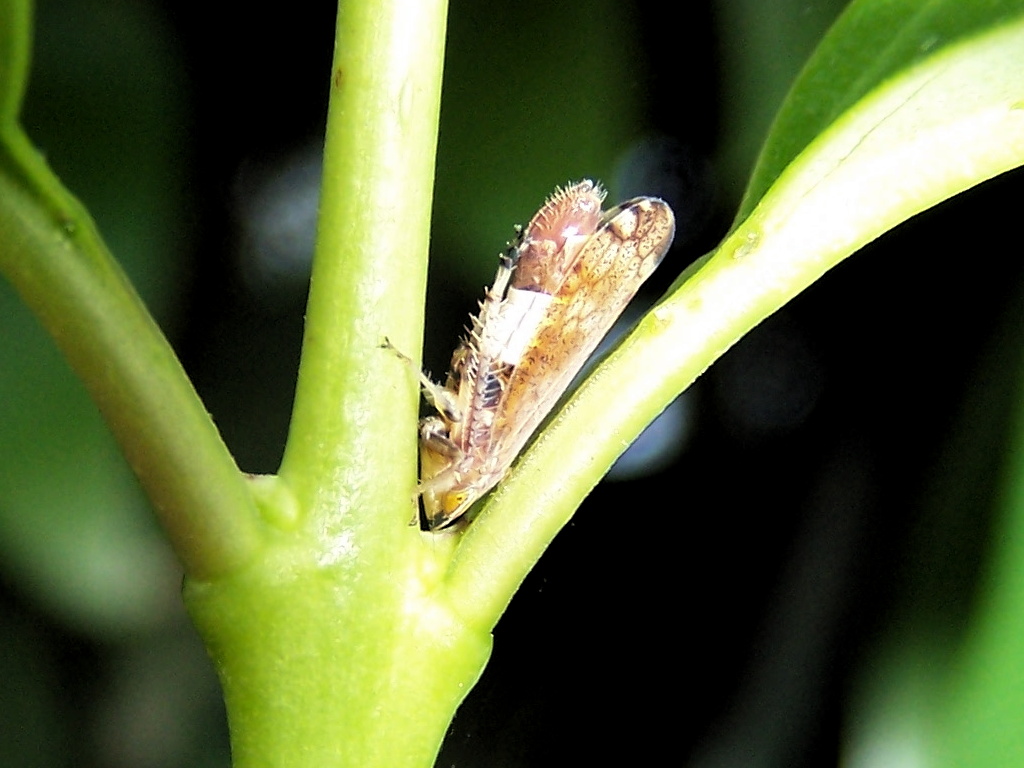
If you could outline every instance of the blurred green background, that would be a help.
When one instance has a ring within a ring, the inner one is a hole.
[[[1008,206],[1022,194],[1019,172],[990,183],[909,223],[859,254],[749,336],[688,392],[643,454],[595,492],[529,578],[496,631],[494,660],[456,719],[438,765],[514,766],[669,762],[710,768],[835,765],[845,747],[848,765],[895,765],[864,755],[877,695],[910,720],[926,716],[936,675],[907,663],[949,665],[971,616],[987,551],[1013,531],[991,506],[1015,476],[1004,461],[1014,440],[1020,337],[1020,245]],[[335,7],[329,2],[306,2],[294,15],[143,0],[43,0],[38,7],[34,63],[24,119],[28,132],[69,187],[84,200],[172,342],[244,471],[273,472],[281,456],[294,384],[315,215]],[[686,3],[452,0],[440,133],[424,363],[439,376],[515,222],[525,222],[556,184],[585,177],[601,179],[613,200],[653,193],[671,201],[680,224],[675,248],[640,300],[649,302],[725,232],[774,111],[803,62],[844,3],[736,0]],[[4,283],[0,287],[0,766],[150,768],[229,765],[227,738],[216,679],[179,603],[181,574],[103,423],[55,349]]]

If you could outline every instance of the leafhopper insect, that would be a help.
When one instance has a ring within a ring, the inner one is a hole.
[[[420,426],[421,493],[427,530],[437,530],[451,525],[505,476],[511,464],[641,286],[662,260],[674,236],[674,216],[668,204],[657,198],[637,197],[603,212],[604,189],[590,180],[585,180],[554,192],[508,247],[465,340],[455,349],[446,383],[443,387],[423,377],[424,395],[439,413],[422,419]]]

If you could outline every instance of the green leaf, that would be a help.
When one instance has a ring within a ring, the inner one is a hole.
[[[759,159],[738,218],[744,218],[788,168],[806,166],[797,160],[801,154],[814,158],[817,172],[805,175],[805,185],[812,185],[839,163],[857,163],[855,152],[865,140],[875,149],[900,148],[910,137],[905,130],[946,134],[929,163],[933,174],[945,164],[958,165],[958,152],[970,153],[980,136],[972,135],[964,120],[998,119],[999,113],[1021,109],[1020,28],[1024,5],[1020,0],[990,0],[982,2],[899,0],[862,0],[851,4],[820,44],[793,87],[777,117]],[[992,165],[966,177],[948,196],[1018,164],[1020,120],[1019,115],[1003,115],[1002,128],[1007,131],[1009,157],[990,159]],[[918,177],[912,164],[892,165],[894,174]]]

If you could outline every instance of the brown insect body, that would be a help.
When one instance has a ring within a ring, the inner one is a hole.
[[[674,235],[674,216],[665,202],[654,198],[634,198],[602,214],[603,190],[589,180],[555,191],[507,251],[467,338],[455,351],[445,388],[425,382],[425,392],[440,414],[421,421],[421,486],[428,529],[446,528],[503,478],[514,459],[666,252]]]

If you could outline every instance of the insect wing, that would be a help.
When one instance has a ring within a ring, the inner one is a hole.
[[[657,198],[635,198],[608,211],[597,230],[581,245],[575,259],[567,266],[543,322],[512,375],[500,412],[502,423],[497,425],[496,434],[507,436],[499,451],[516,455],[568,386],[641,286],[662,260],[674,237],[674,216],[668,205]]]
[[[464,343],[456,350],[446,387],[428,386],[440,415],[421,422],[421,484],[427,528],[433,531],[449,526],[504,476],[517,455],[644,282],[663,259],[674,236],[674,217],[668,205],[656,198],[636,198],[601,214],[604,190],[589,180],[555,191],[509,249]]]

